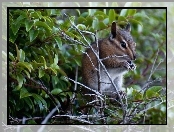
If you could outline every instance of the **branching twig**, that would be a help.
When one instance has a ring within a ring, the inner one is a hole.
[[[102,101],[103,100],[102,95],[103,94],[101,94],[97,91],[90,88],[79,82],[77,82],[70,78],[66,77],[65,78],[72,81],[73,81],[73,82],[78,84],[84,87],[84,88],[88,88],[86,89],[90,90],[96,94],[98,98],[99,97]]]

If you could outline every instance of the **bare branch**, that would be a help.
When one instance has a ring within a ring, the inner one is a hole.
[[[103,94],[101,94],[97,91],[90,88],[79,82],[73,80],[73,79],[66,77],[65,78],[72,81],[73,81],[73,82],[78,84],[84,87],[84,88],[88,88],[86,89],[90,90],[96,94],[98,98],[99,97],[102,101],[103,100],[102,95]]]

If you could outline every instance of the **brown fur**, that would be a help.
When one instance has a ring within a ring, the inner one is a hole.
[[[132,70],[136,67],[135,66],[132,62],[132,60],[135,60],[135,42],[134,42],[130,33],[130,25],[127,25],[125,29],[119,29],[116,24],[117,23],[113,22],[111,28],[111,34],[112,35],[107,38],[102,39],[98,41],[99,54],[99,58],[104,60],[102,61],[115,84],[119,91],[122,87],[122,78],[124,73],[130,69]],[[97,73],[98,65],[98,61],[95,55],[91,49],[87,47],[86,52],[88,54],[84,54],[82,60],[82,73],[83,83],[89,87],[93,89],[98,90],[98,77]],[[103,72],[103,68],[101,68],[101,75],[100,75],[102,79],[101,82],[101,92],[110,92],[110,93],[106,95],[111,95],[115,90],[104,71]],[[93,43],[91,46],[96,50],[97,50],[97,44]],[[127,43],[126,44],[126,48],[122,47],[121,43],[123,42]],[[124,55],[128,55],[124,57],[115,57],[118,56],[122,56]],[[106,59],[103,59],[107,57],[110,57]],[[110,83],[110,86],[109,84],[107,85],[106,83]],[[129,61],[130,63],[127,62]]]

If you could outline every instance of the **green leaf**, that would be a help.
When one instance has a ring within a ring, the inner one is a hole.
[[[24,22],[22,20],[27,17],[26,15],[28,14],[21,12],[21,15],[16,19],[15,23],[18,24],[20,23],[18,22]]]
[[[75,17],[76,16],[72,16],[70,17],[69,18],[72,23],[74,23]]]
[[[119,23],[121,21],[127,21],[125,17],[123,16],[119,16],[118,19]]]
[[[77,65],[80,66],[81,66],[81,60],[77,59],[74,59]]]
[[[20,58],[19,61],[24,62],[25,58],[25,52],[21,49],[19,50],[19,54]]]
[[[39,31],[37,30],[29,30],[30,43],[31,42],[38,36]]]
[[[30,77],[30,75],[28,71],[24,70],[24,71],[26,74],[29,79]]]
[[[130,22],[133,23],[141,25],[143,28],[143,24],[141,22],[134,19],[130,19]]]
[[[81,30],[86,30],[86,26],[83,24],[79,24],[78,23],[77,28]]]
[[[147,91],[160,92],[162,90],[162,86],[154,86],[150,87]]]
[[[30,31],[31,27],[32,28],[34,24],[34,22],[30,20],[26,20],[25,23],[26,30],[27,32]]]
[[[12,30],[14,35],[16,35],[21,25],[21,23],[24,21],[22,21],[25,17],[22,15],[21,15],[11,24],[11,28]]]
[[[34,105],[31,99],[29,98],[31,97],[27,97],[23,98],[23,99],[30,108],[30,109],[34,109]],[[32,97],[32,94],[31,95]]]
[[[33,68],[31,64],[27,62],[19,62],[15,65],[19,67],[27,68],[30,73]]]
[[[137,90],[133,89],[132,95],[135,101],[142,100],[143,98],[143,96],[141,92],[140,94]]]
[[[24,79],[24,77],[20,74],[18,74],[16,80],[17,78],[18,83],[17,90],[18,90],[22,87]]]
[[[110,24],[109,23],[109,18],[107,18],[103,20],[103,23],[106,25]]]
[[[75,34],[70,31],[67,31],[66,34],[70,37],[74,39],[74,38],[78,38]]]
[[[57,95],[62,92],[62,90],[58,88],[56,88],[51,91],[51,92],[53,95]]]
[[[48,27],[53,27],[54,25],[53,21],[50,17],[46,16],[43,16],[43,18],[47,24],[48,25],[50,26]]]
[[[47,67],[45,59],[42,55],[41,57],[41,61],[44,65],[45,69],[47,69]]]
[[[47,103],[46,102],[40,95],[33,93],[32,95],[36,101],[37,101],[41,111],[42,109],[42,105],[43,103],[44,107],[44,108],[48,109],[47,108]],[[41,103],[42,103],[41,105],[40,103]]]
[[[157,97],[161,96],[159,95],[162,89],[162,86],[152,86],[154,87],[150,87],[146,92],[146,98],[149,98]]]
[[[99,29],[106,29],[107,28],[107,24],[106,26],[103,22],[99,22],[99,26],[98,24]]]
[[[23,98],[30,96],[31,96],[33,95],[29,93],[26,88],[22,88],[20,91],[20,99]]]
[[[45,65],[42,63],[37,63],[35,60],[31,62],[32,65],[35,70],[37,68],[43,66]]]
[[[128,16],[132,16],[136,13],[136,9],[129,9],[128,12]]]
[[[104,17],[105,16],[99,15],[94,16],[100,21],[103,21]]]
[[[39,78],[43,77],[45,73],[45,71],[41,69],[39,69]]]
[[[11,25],[11,28],[13,32],[14,35],[16,35],[21,25],[22,24],[18,24],[14,23]]]
[[[139,12],[134,15],[134,20],[135,18],[138,22],[138,20],[146,19],[150,20],[150,19],[146,14],[145,12],[139,13]]]
[[[33,11],[35,12],[31,12],[30,15],[31,19],[32,17],[36,19],[41,19],[42,17],[42,15],[40,11]]]
[[[67,74],[60,68],[56,70],[58,70],[58,73],[59,71],[62,75],[67,76]]]
[[[80,15],[85,18],[89,15],[89,12],[84,12]]]
[[[120,13],[120,16],[126,17],[128,10],[129,9],[122,9]]]
[[[115,10],[114,9],[110,9],[109,12],[109,24],[111,24],[114,20],[115,22]]]
[[[81,24],[85,22],[87,20],[83,17],[82,16],[78,17],[78,21],[77,19],[78,23],[80,23]]]
[[[92,27],[95,29],[93,30],[98,30],[99,28],[98,24],[99,26],[99,22],[97,18],[94,18],[93,20]]]
[[[37,28],[42,27],[47,31],[50,32],[52,30],[45,22],[37,21],[35,22],[35,26],[37,26],[39,27]]]
[[[89,16],[87,17],[86,18],[85,24],[88,28],[88,26],[91,27],[93,22],[93,17]]]
[[[56,53],[54,59],[54,64],[57,65],[58,61],[58,55]]]
[[[60,38],[61,37],[54,37],[55,40],[60,50],[62,47],[62,42]]]
[[[10,42],[14,43],[18,36],[18,34],[14,35],[12,29],[10,27],[9,31],[10,29],[9,33],[9,37],[11,38],[9,38]]]
[[[98,15],[105,16],[103,17],[108,16],[102,11],[96,11],[94,14],[94,16]]]
[[[53,75],[56,75],[57,77],[57,71],[51,67],[48,67],[47,70],[48,71]]]
[[[13,61],[15,61],[15,58],[11,52],[9,52],[9,58]]]

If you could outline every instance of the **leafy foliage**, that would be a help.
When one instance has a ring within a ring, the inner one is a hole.
[[[104,110],[106,123],[101,117],[90,116],[91,115],[97,115],[98,112],[93,104],[89,105],[86,97],[81,91],[82,88],[79,84],[76,91],[76,84],[68,79],[69,77],[77,82],[81,82],[81,57],[87,45],[95,40],[94,33],[99,38],[103,38],[109,35],[111,22],[116,21],[122,27],[129,21],[132,26],[132,35],[137,43],[137,60],[135,61],[137,68],[135,72],[129,72],[125,78],[125,85],[128,99],[123,101],[128,104],[127,109],[130,120],[128,124],[166,124],[166,93],[165,89],[166,85],[166,29],[166,11],[157,9],[152,10],[146,9],[139,10],[135,9],[124,9],[120,10],[114,9],[79,9],[73,10],[69,9],[65,9],[65,13],[60,9],[9,9],[9,54],[8,52],[9,74],[8,100],[9,102],[9,124],[21,124],[23,116],[27,119],[25,124],[40,124],[44,117],[48,115],[51,110],[59,104],[59,109],[51,118],[47,124],[86,124],[90,123],[99,124],[118,124],[122,123],[124,113],[119,105],[113,104],[106,100],[107,107]],[[89,108],[88,113],[89,115],[88,120],[82,118],[85,108]],[[77,66],[79,67],[77,76]],[[17,117],[17,121],[12,119]]]

